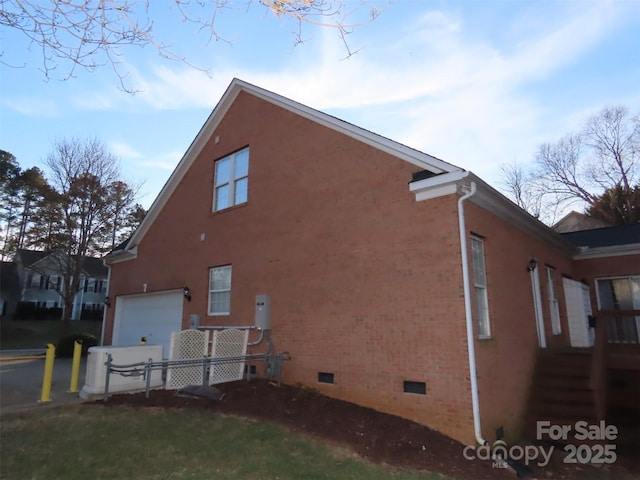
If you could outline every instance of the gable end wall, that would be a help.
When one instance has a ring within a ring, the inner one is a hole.
[[[289,351],[293,359],[283,368],[284,382],[311,386],[326,394],[419,421],[454,437],[470,441],[473,435],[468,377],[456,201],[455,195],[417,204],[407,185],[417,167],[242,92],[139,244],[137,259],[112,265],[110,297],[141,292],[144,283],[150,292],[190,286],[193,301],[184,305],[183,326],[187,327],[190,314],[200,314],[203,324],[253,325],[255,294],[269,294],[272,298],[272,333],[276,351]],[[212,214],[213,161],[249,144],[250,148],[249,198],[247,204]],[[208,271],[211,266],[233,265],[232,314],[227,317],[207,317]],[[427,395],[403,393],[403,380],[426,382]],[[334,372],[334,385],[317,383],[318,372]],[[107,315],[106,343],[110,343],[114,311],[112,306]]]

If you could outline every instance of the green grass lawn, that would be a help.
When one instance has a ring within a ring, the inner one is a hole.
[[[2,319],[0,322],[0,349],[19,349],[46,348],[48,343],[56,344],[60,339],[66,335],[74,333],[87,333],[95,336],[99,339],[101,334],[102,322],[83,320],[71,321],[66,324],[60,320],[22,320]]]
[[[0,462],[0,478],[8,480],[39,480],[134,479],[139,480],[164,479],[303,479],[352,480],[379,479],[437,480],[445,477],[431,473],[393,469],[368,463],[345,449],[329,446],[273,425],[241,418],[221,415],[201,410],[132,409],[124,407],[107,408],[93,404],[72,407],[36,409],[28,412],[2,415]]]

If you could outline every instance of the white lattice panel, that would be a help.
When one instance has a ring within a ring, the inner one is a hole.
[[[247,342],[249,330],[229,329],[228,330],[214,331],[212,351],[212,357],[215,359],[233,357],[242,357],[246,355]],[[238,362],[217,364],[213,363],[210,370],[210,376],[209,383],[212,385],[231,381],[240,380],[243,378],[245,364],[244,360]]]
[[[171,334],[171,339],[169,360],[202,359],[207,356],[207,352],[209,339],[209,331],[185,330],[180,332],[175,332]],[[183,366],[169,366],[167,373],[166,389],[171,390],[183,388],[189,385],[202,385],[204,376],[202,363],[197,365]]]

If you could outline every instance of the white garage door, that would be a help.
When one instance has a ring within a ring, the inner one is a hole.
[[[163,345],[163,357],[168,357],[171,332],[181,331],[182,319],[182,310],[184,300],[182,290],[129,296],[121,296],[116,299],[116,306],[113,339],[113,346],[120,346],[139,345],[142,337],[146,337],[147,345]]]

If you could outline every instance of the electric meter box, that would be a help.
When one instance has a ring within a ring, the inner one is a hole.
[[[262,330],[271,330],[271,297],[268,295],[262,294],[256,296],[255,317],[255,326]]]
[[[200,326],[200,316],[197,314],[192,314],[190,315],[189,324],[189,328],[192,329],[198,329]]]

